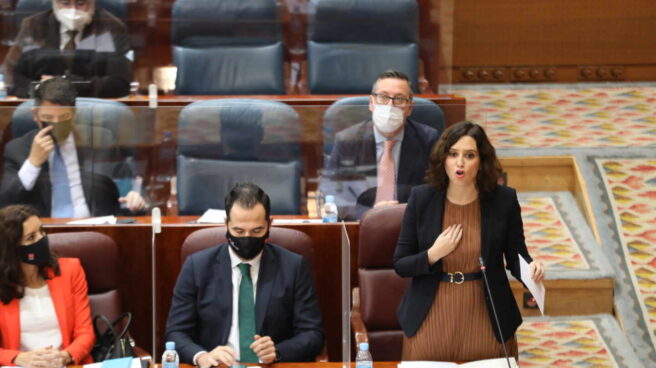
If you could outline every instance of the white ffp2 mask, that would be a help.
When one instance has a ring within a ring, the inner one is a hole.
[[[395,132],[397,130],[403,125],[405,119],[404,115],[404,111],[399,108],[392,106],[375,104],[372,116],[374,124],[379,131],[386,134]]]
[[[58,21],[67,29],[73,31],[81,31],[85,25],[91,22],[91,13],[73,8],[61,8],[56,10],[55,11],[55,15]]]

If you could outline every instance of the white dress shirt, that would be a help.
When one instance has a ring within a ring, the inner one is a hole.
[[[70,188],[74,211],[74,217],[90,217],[90,212],[85,199],[81,180],[80,169],[77,153],[74,140],[74,135],[70,134],[68,137],[59,147],[66,169],[69,181]],[[23,186],[27,191],[32,190],[41,171],[41,167],[35,167],[27,158],[18,173],[18,176]],[[48,158],[49,168],[52,169],[52,163],[55,153],[54,149]]]
[[[260,265],[262,256],[262,252],[252,259],[247,261],[241,260],[230,246],[229,251],[232,273],[232,314],[231,325],[228,339],[227,346],[233,349],[236,353],[236,360],[239,360],[240,355],[238,310],[239,300],[239,288],[242,278],[241,272],[238,265],[242,263],[246,263],[251,265],[250,272],[253,285],[254,298],[254,302],[256,301],[257,293],[257,284]],[[197,365],[197,359],[199,355],[207,351],[202,351],[195,354],[193,359],[194,364]]]
[[[62,344],[61,332],[53,302],[49,290],[47,284],[39,288],[25,288],[25,296],[19,300],[20,320],[20,351],[30,351],[50,346],[56,350],[60,348]]]

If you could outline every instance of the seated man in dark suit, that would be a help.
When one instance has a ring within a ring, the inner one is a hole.
[[[181,362],[197,365],[202,368],[224,364],[229,366],[238,361],[243,362],[268,364],[277,361],[313,361],[325,343],[321,315],[309,267],[304,257],[267,242],[270,225],[270,198],[259,187],[249,183],[238,183],[225,198],[227,236],[228,242],[196,253],[187,258],[178,277],[167,324],[166,341],[175,341]]]
[[[337,133],[330,159],[326,167],[329,177],[322,181],[321,190],[326,194],[334,194],[338,200],[340,217],[349,220],[357,219],[369,208],[380,205],[407,202],[412,187],[423,183],[430,152],[440,133],[436,129],[408,119],[413,107],[413,96],[410,81],[406,75],[398,71],[390,70],[379,75],[373,86],[369,102],[369,108],[373,117]],[[353,187],[347,182],[360,182]]]
[[[79,135],[74,133],[75,105],[75,90],[70,81],[60,77],[55,77],[40,84],[35,93],[33,115],[40,130],[34,130],[9,142],[5,147],[2,183],[0,187],[0,207],[11,204],[29,204],[36,208],[42,217],[59,217],[70,218],[119,214],[121,202],[125,203],[130,211],[138,211],[144,208],[145,202],[139,193],[132,191],[119,199],[118,190],[113,180],[96,172],[90,172],[84,169],[99,162],[117,162],[114,171],[118,176],[130,176],[130,171],[114,152],[107,152],[108,157],[101,157],[105,152],[82,150],[78,141]]]
[[[24,98],[28,98],[33,83],[55,76],[66,76],[75,82],[80,96],[108,98],[126,96],[129,92],[129,85],[132,78],[131,62],[127,57],[130,47],[127,29],[123,22],[104,9],[95,7],[95,0],[53,0],[53,9],[25,18],[22,23],[15,43],[8,52],[4,62],[6,83],[9,88],[9,93]]]

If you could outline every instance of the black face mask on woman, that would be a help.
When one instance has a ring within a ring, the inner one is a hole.
[[[230,246],[241,259],[249,260],[257,256],[262,250],[269,236],[268,230],[264,236],[260,237],[236,237],[231,234],[229,230],[226,233],[226,237]]]
[[[51,259],[49,245],[48,236],[46,235],[34,243],[26,246],[20,246],[20,254],[22,262],[38,266],[44,266],[48,265]]]

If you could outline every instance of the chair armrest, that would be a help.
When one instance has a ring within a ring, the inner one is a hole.
[[[357,347],[362,342],[368,342],[368,336],[366,327],[364,323],[361,318],[360,308],[359,291],[359,287],[355,287],[352,292],[352,299],[353,303],[351,313],[351,324],[353,332],[356,345]]]

